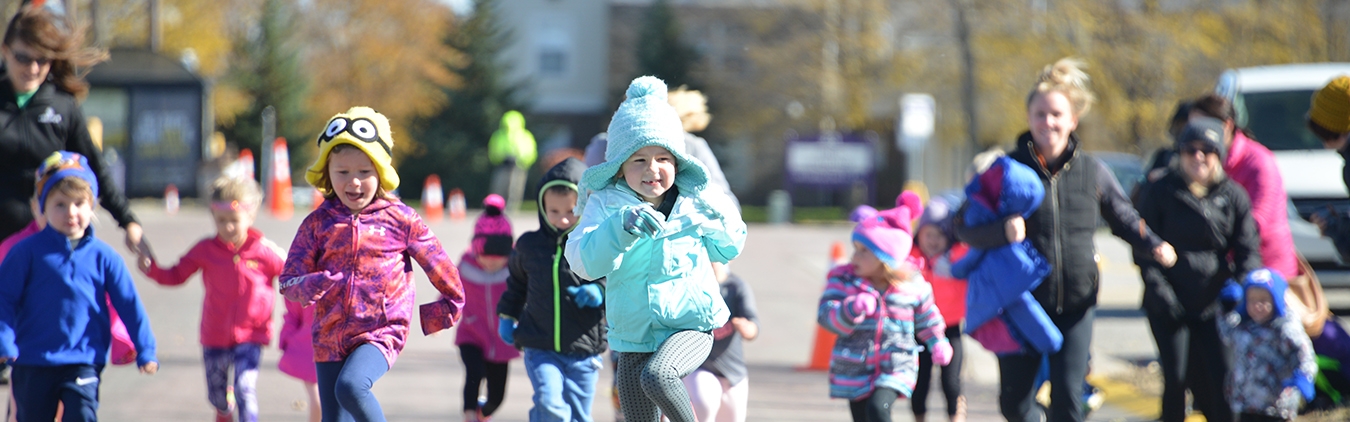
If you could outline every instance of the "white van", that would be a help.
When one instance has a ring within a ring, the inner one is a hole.
[[[1306,119],[1313,92],[1337,76],[1350,73],[1350,63],[1315,63],[1265,66],[1233,69],[1223,72],[1214,91],[1233,102],[1239,125],[1250,130],[1258,141],[1274,153],[1286,190],[1297,213],[1291,210],[1291,230],[1294,234],[1296,246],[1315,268],[1322,283],[1328,287],[1350,287],[1350,267],[1344,265],[1331,242],[1319,235],[1315,226],[1296,216],[1307,218],[1313,211],[1329,205],[1342,212],[1350,212],[1350,197],[1341,177],[1344,160],[1334,151],[1324,149],[1320,140],[1307,128]]]

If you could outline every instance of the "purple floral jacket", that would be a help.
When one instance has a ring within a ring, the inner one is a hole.
[[[314,305],[313,342],[316,362],[341,361],[359,345],[370,343],[381,350],[391,367],[405,344],[411,323],[415,290],[412,261],[416,259],[449,306],[452,320],[457,321],[464,304],[464,293],[456,267],[428,227],[413,209],[394,199],[377,199],[355,215],[339,199],[329,198],[303,221],[292,244],[280,279],[281,293],[289,300]]]

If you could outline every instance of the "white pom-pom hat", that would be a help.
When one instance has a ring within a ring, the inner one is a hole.
[[[707,170],[702,163],[685,153],[685,132],[676,111],[667,103],[667,86],[662,80],[651,76],[643,76],[633,80],[626,92],[626,98],[615,113],[608,128],[608,143],[604,156],[606,161],[591,167],[582,175],[581,188],[596,191],[603,189],[615,181],[623,163],[639,149],[649,146],[660,146],[670,151],[676,160],[677,172],[675,178],[675,184],[683,194],[693,194],[703,190],[708,182]]]

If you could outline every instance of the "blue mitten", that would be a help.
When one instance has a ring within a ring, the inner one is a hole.
[[[1219,299],[1226,310],[1235,308],[1242,299],[1243,298],[1244,290],[1240,284],[1229,278],[1220,292]]]
[[[603,294],[598,284],[585,284],[578,286],[571,286],[567,288],[567,292],[572,295],[577,306],[581,308],[595,308],[600,306],[603,302]]]
[[[1283,387],[1294,387],[1298,389],[1306,401],[1311,401],[1315,396],[1315,388],[1311,379],[1299,372],[1284,382]]]
[[[643,237],[654,237],[663,227],[661,214],[648,204],[626,207],[619,212],[622,214],[624,230],[631,234]]]
[[[514,344],[514,330],[515,332],[517,322],[513,319],[503,316],[499,317],[498,334],[505,343],[510,344]]]

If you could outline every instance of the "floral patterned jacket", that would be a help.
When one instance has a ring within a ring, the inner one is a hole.
[[[303,221],[292,244],[280,279],[281,293],[289,300],[315,306],[313,337],[316,362],[341,361],[358,346],[369,343],[381,350],[391,367],[405,344],[414,310],[413,259],[420,265],[448,304],[452,320],[457,321],[464,304],[464,293],[456,267],[431,231],[414,210],[395,199],[377,199],[355,215],[337,198],[329,198]]]

